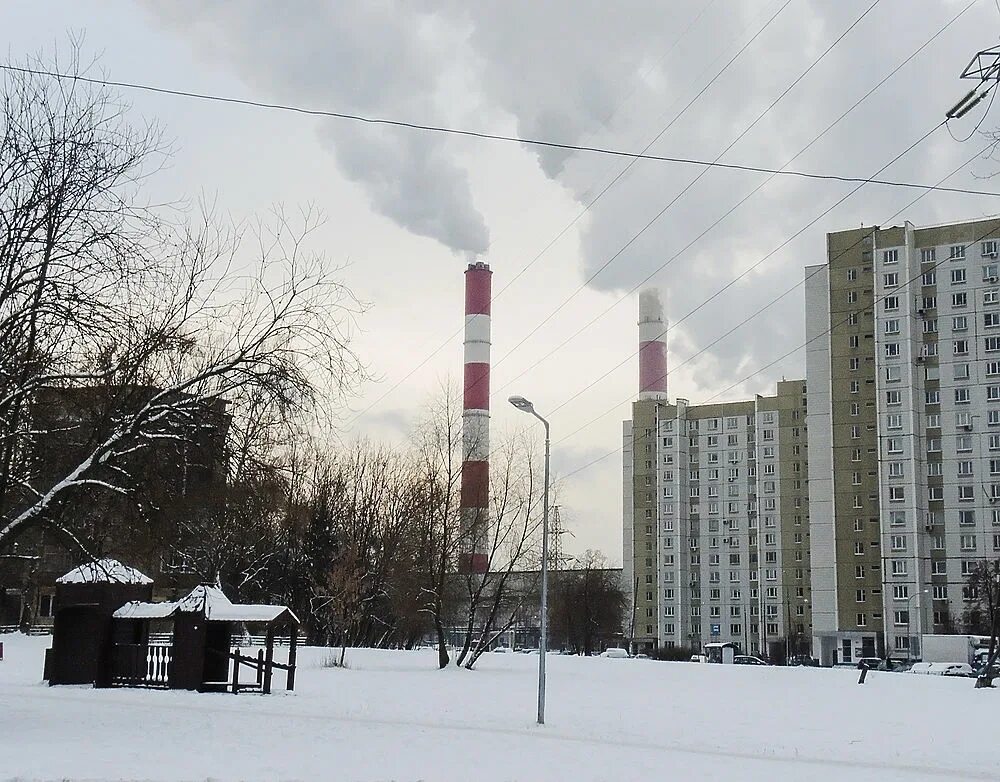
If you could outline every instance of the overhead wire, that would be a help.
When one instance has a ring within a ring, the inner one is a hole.
[[[653,278],[731,215],[773,179],[773,175],[760,183],[744,197],[680,250],[583,326],[577,329],[558,345],[502,386],[497,389],[497,393],[556,353],[597,322]],[[813,146],[868,98],[911,61],[971,8],[976,0],[972,1],[913,52],[898,64],[875,85],[786,162],[783,167],[787,166]],[[678,321],[672,322],[667,330],[674,327],[747,275],[782,247],[778,247],[758,263],[746,270],[711,297]],[[627,357],[616,369],[629,360]]]
[[[785,353],[781,356],[701,403],[707,404],[712,402],[756,376],[779,363],[807,346],[811,340],[807,340],[806,342]],[[588,469],[615,454],[620,453],[620,448],[616,447],[568,473],[559,477],[557,481],[564,481],[575,475]],[[829,268],[830,260],[818,269],[761,309],[766,309],[774,303],[802,285],[809,279],[824,269]],[[617,405],[611,410],[607,411],[559,440],[556,444],[563,442],[589,427],[621,405]],[[943,179],[949,178],[996,145],[992,144],[981,150],[947,175]],[[927,194],[923,194],[899,210],[889,219],[890,221],[910,208]],[[836,260],[859,245],[863,239],[859,239],[840,253],[832,260]],[[718,341],[702,349],[692,356],[685,360],[685,364],[704,353]],[[982,237],[973,240],[966,248],[973,246],[991,233],[995,233],[994,229],[986,232]],[[922,270],[920,275],[908,281],[895,290],[905,287],[921,277],[926,270]],[[815,338],[821,337],[829,333],[837,325],[842,325],[847,319],[841,323],[835,324]],[[931,268],[935,270],[950,259],[943,259]],[[873,307],[877,305],[877,300]]]

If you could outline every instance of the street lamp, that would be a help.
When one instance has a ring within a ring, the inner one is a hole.
[[[910,601],[921,594],[926,594],[930,592],[930,589],[917,590],[906,598],[907,616],[906,629],[907,627],[907,659],[909,660],[913,658],[912,649],[912,642],[913,638],[911,634],[911,618]]]
[[[537,722],[540,726],[544,723],[545,695],[545,670],[547,646],[548,530],[550,433],[549,422],[536,412],[533,404],[522,396],[511,396],[508,401],[518,410],[532,415],[542,422],[545,428],[544,483],[541,576],[541,608],[539,654],[538,691]]]

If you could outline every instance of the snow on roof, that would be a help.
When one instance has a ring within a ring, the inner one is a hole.
[[[60,584],[81,583],[111,583],[134,584],[151,584],[153,580],[136,569],[129,567],[114,559],[104,558],[81,565],[55,580]]]
[[[170,617],[177,609],[177,603],[172,601],[160,602],[152,602],[130,601],[114,612],[113,617],[121,619],[160,619]]]
[[[233,604],[219,588],[213,586],[198,585],[186,596],[176,601],[149,603],[134,601],[125,604],[114,613],[114,618],[129,619],[158,619],[171,617],[176,611],[189,612],[203,612],[208,621],[270,622],[286,612],[298,623],[297,617],[286,606],[251,604]]]

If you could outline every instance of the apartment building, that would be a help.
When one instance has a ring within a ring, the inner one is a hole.
[[[806,268],[809,481],[813,652],[825,664],[852,662],[869,655],[919,656],[921,633],[953,632],[964,623],[966,577],[981,559],[1000,557],[1000,219],[927,227],[860,228],[828,235],[827,264]]]
[[[623,427],[623,582],[630,591],[626,631],[635,652],[684,647],[700,650],[706,642],[734,642],[744,651],[782,661],[787,654],[807,653],[811,636],[806,411],[806,388],[803,380],[780,382],[775,395],[747,401],[692,405],[686,399],[667,400],[666,385],[656,383],[665,372],[665,347],[654,347],[654,361],[642,361],[659,326],[649,327],[657,319],[640,310],[640,395]],[[650,377],[650,365],[663,369]]]

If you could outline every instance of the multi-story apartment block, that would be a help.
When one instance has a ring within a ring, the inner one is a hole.
[[[808,415],[813,652],[826,665],[872,655],[919,656],[920,634],[952,631],[963,623],[967,574],[985,557],[1000,557],[1000,219],[930,227],[861,228],[828,235],[828,264],[806,268]]]
[[[632,419],[623,423],[624,582],[631,591],[627,632],[636,651],[683,647],[699,649],[711,641],[733,642],[748,653],[764,654],[773,659],[807,651],[811,634],[809,568],[806,409],[806,384],[800,380],[779,382],[776,396],[746,401],[691,406],[684,398],[668,402],[665,386],[651,390],[640,372],[640,398],[632,406]]]

